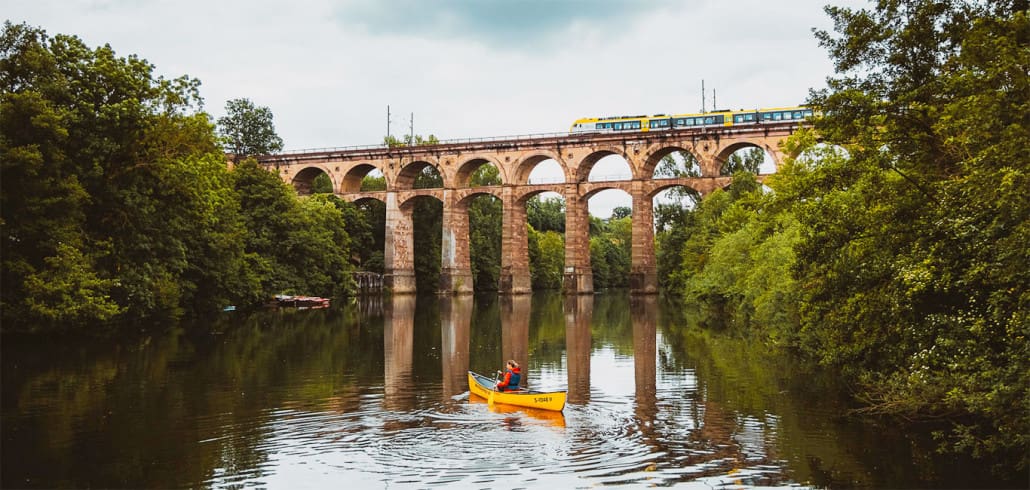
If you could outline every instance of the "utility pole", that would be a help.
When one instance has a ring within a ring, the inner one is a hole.
[[[390,107],[388,104],[387,109],[387,139],[389,140],[391,133],[390,134],[391,115],[390,111]]]
[[[701,83],[702,103],[702,108],[701,113],[707,112],[705,110],[705,94],[704,81],[702,78]]]
[[[713,111],[717,111],[718,110],[717,108],[716,95],[716,91],[713,87]]]
[[[414,146],[415,144],[415,140],[413,126],[413,112],[412,112],[409,126],[410,134],[410,145]]]

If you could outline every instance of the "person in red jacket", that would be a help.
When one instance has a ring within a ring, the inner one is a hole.
[[[519,389],[519,385],[521,378],[521,374],[519,364],[513,360],[508,360],[506,364],[506,370],[503,375],[503,377],[496,386],[497,391],[516,391]]]

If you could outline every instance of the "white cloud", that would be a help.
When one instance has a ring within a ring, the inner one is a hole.
[[[525,2],[456,0],[443,1],[335,2],[328,0],[296,0],[289,2],[158,0],[140,2],[29,0],[14,2],[5,9],[10,20],[44,27],[50,34],[76,34],[91,45],[109,43],[121,55],[137,54],[156,65],[158,73],[171,77],[187,74],[201,80],[207,110],[218,117],[228,99],[245,97],[273,111],[277,129],[288,149],[377,144],[386,133],[386,105],[394,112],[392,133],[407,134],[410,114],[414,113],[415,132],[445,139],[566,131],[574,118],[592,115],[689,112],[700,108],[700,82],[717,91],[719,107],[763,107],[803,103],[810,87],[820,87],[833,68],[809,29],[831,27],[818,1],[604,1]]]

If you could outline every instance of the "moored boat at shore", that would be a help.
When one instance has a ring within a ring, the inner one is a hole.
[[[330,299],[326,298],[310,296],[276,295],[274,298],[275,306],[284,307],[308,308],[312,309],[317,308],[328,308],[330,305]]]

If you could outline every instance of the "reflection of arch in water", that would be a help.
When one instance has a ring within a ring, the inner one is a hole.
[[[593,316],[593,295],[578,295],[576,296],[567,296],[564,301],[564,308],[566,332],[566,347],[568,382],[568,392],[567,399],[569,403],[583,404],[590,400],[590,362],[592,338],[590,329]]]
[[[473,306],[473,297],[468,295],[460,295],[440,299],[441,321],[441,355],[443,378],[443,396],[445,400],[455,395],[468,391],[467,374],[469,367],[469,350],[471,317]]]
[[[412,379],[412,368],[415,295],[396,295],[389,299],[384,316],[384,407],[388,410],[406,410],[414,408],[415,400]]]
[[[506,360],[513,359],[519,363],[522,368],[522,377],[519,384],[524,387],[528,386],[528,359],[529,325],[531,302],[530,296],[526,295],[511,296],[506,295],[501,298],[502,357]]]
[[[656,336],[657,324],[657,297],[652,295],[632,295],[630,299],[630,309],[632,321],[634,356],[634,371],[636,406],[636,415],[640,421],[646,422],[640,426],[652,431],[657,414],[656,385],[657,365],[657,340]]]

